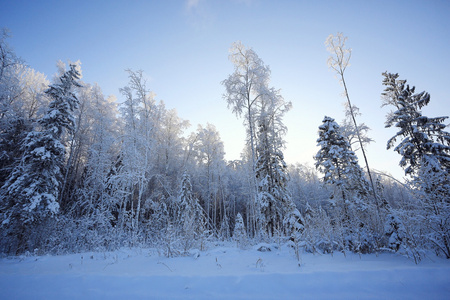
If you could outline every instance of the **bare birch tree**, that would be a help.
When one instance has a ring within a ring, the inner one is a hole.
[[[222,83],[226,89],[223,97],[227,102],[229,108],[239,117],[244,116],[244,121],[247,131],[248,144],[251,151],[251,156],[250,160],[252,169],[252,173],[250,181],[251,189],[250,216],[247,220],[251,219],[249,230],[254,232],[256,221],[256,206],[257,187],[255,175],[256,165],[256,131],[255,126],[257,115],[258,102],[262,101],[262,98],[267,94],[269,90],[267,86],[270,76],[270,68],[266,66],[253,49],[247,48],[240,42],[236,42],[231,46],[229,59],[234,65],[234,72],[226,79]]]
[[[328,67],[335,71],[340,82],[344,88],[344,95],[347,101],[349,110],[354,126],[360,147],[365,163],[371,186],[371,190],[376,203],[377,209],[379,209],[378,200],[368,161],[364,147],[363,140],[361,136],[360,129],[356,121],[356,113],[350,99],[344,75],[346,68],[350,65],[349,63],[351,56],[351,48],[346,48],[345,43],[348,38],[344,37],[342,33],[338,32],[336,36],[332,34],[329,35],[325,42],[327,49],[331,54],[327,61]]]

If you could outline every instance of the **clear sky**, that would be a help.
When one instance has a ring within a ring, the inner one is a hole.
[[[431,94],[431,101],[424,114],[430,116],[450,115],[450,57],[450,0],[400,1],[291,1],[247,0],[87,1],[44,1],[0,0],[0,27],[8,27],[13,35],[9,42],[16,52],[31,67],[46,74],[49,80],[56,71],[56,61],[82,61],[83,82],[98,83],[106,95],[114,94],[121,101],[118,89],[126,85],[128,81],[125,69],[143,70],[148,80],[147,85],[168,108],[176,108],[180,117],[191,122],[190,131],[195,131],[197,124],[213,123],[217,128],[224,142],[227,159],[238,159],[244,144],[245,132],[241,122],[231,113],[222,97],[225,88],[220,84],[234,69],[228,58],[228,49],[233,42],[240,40],[245,45],[253,48],[272,71],[271,86],[281,90],[285,99],[293,102],[293,109],[285,116],[285,123],[288,127],[286,161],[313,164],[313,156],[316,152],[317,129],[325,114],[341,121],[344,116],[342,89],[326,62],[329,55],[323,43],[328,35],[342,32],[349,38],[347,44],[352,50],[351,65],[345,73],[351,99],[360,109],[359,122],[365,122],[372,130],[368,133],[376,141],[368,147],[369,164],[375,169],[387,171],[400,180],[404,173],[398,165],[400,156],[391,150],[386,150],[386,141],[395,133],[395,129],[384,129],[386,108],[381,108],[382,72],[398,73],[420,91],[425,90]]]

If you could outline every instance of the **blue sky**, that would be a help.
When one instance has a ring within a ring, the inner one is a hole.
[[[360,109],[362,115],[359,119],[372,129],[369,134],[376,141],[368,147],[368,158],[372,168],[389,172],[400,179],[404,173],[398,165],[400,157],[391,150],[385,150],[386,141],[395,133],[395,129],[384,129],[385,114],[390,109],[381,107],[380,95],[383,90],[381,73],[385,71],[397,73],[420,91],[425,90],[431,94],[431,102],[424,112],[428,116],[450,115],[449,69],[450,29],[450,1],[279,1],[257,0],[119,1],[2,1],[2,15],[0,27],[8,27],[12,34],[10,45],[31,67],[46,74],[49,80],[56,71],[56,61],[81,60],[84,82],[98,83],[106,95],[114,94],[121,101],[118,89],[128,84],[125,69],[144,70],[148,81],[147,85],[168,108],[176,108],[181,118],[191,121],[191,132],[200,124],[212,123],[217,127],[225,144],[228,159],[238,159],[244,144],[244,126],[227,108],[222,96],[224,89],[220,84],[234,69],[228,58],[228,50],[231,44],[238,40],[253,48],[272,71],[271,85],[282,90],[282,95],[294,105],[284,119],[288,127],[286,161],[313,164],[313,156],[316,152],[317,128],[326,114],[339,121],[344,117],[342,89],[326,62],[329,55],[323,43],[328,35],[342,32],[349,38],[347,44],[352,50],[351,65],[345,73],[351,99]]]

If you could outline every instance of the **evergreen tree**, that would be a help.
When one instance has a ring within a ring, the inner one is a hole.
[[[282,151],[284,147],[284,141],[282,137],[287,130],[282,121],[282,117],[291,107],[291,102],[285,102],[282,96],[276,91],[272,89],[263,97],[262,97],[258,123],[258,132],[256,142],[257,157],[256,168],[256,176],[258,196],[256,205],[259,210],[259,229],[272,236],[277,229],[282,229],[282,225],[287,234],[291,234],[296,227],[302,227],[302,218],[292,199],[287,187],[289,179],[286,165]]]
[[[244,222],[241,214],[239,212],[236,216],[235,225],[233,233],[233,240],[236,241],[237,245],[242,248],[246,246],[247,240],[247,234],[245,228]]]
[[[70,64],[70,70],[66,71],[60,78],[60,83],[51,85],[45,92],[53,101],[49,104],[49,108],[46,114],[39,120],[39,124],[43,127],[43,131],[50,133],[55,139],[61,139],[64,129],[71,133],[75,130],[75,120],[73,112],[78,108],[79,102],[73,91],[73,87],[82,87],[77,81],[80,77],[80,74],[75,65]]]
[[[430,96],[427,92],[415,93],[415,88],[406,84],[406,80],[398,80],[399,75],[385,72],[383,83],[386,87],[383,94],[384,98],[384,105],[392,105],[397,109],[387,116],[386,127],[398,126],[399,130],[387,143],[387,149],[393,148],[398,138],[402,140],[395,146],[394,150],[402,155],[400,165],[405,169],[405,173],[412,178],[412,184],[418,197],[422,199],[423,211],[419,212],[429,230],[428,239],[431,245],[448,258],[450,257],[450,210],[450,134],[443,130],[447,127],[443,122],[449,117],[438,117],[430,118],[422,115],[421,109],[430,103]]]
[[[257,230],[259,215],[258,202],[258,184],[255,180],[257,157],[256,143],[258,111],[258,106],[269,90],[268,84],[270,79],[270,68],[264,64],[262,60],[253,49],[245,47],[241,42],[236,42],[231,46],[229,59],[234,65],[234,72],[225,79],[222,83],[225,87],[226,91],[223,96],[227,103],[229,108],[239,117],[244,116],[244,124],[246,128],[247,136],[247,149],[246,158],[250,166],[249,179],[250,200],[248,204],[247,217],[250,226],[248,228],[250,233],[255,234]]]
[[[359,165],[355,153],[351,150],[350,145],[346,138],[341,134],[339,125],[332,118],[325,116],[323,123],[319,128],[319,138],[317,142],[320,149],[315,157],[316,163],[316,168],[324,174],[324,183],[334,188],[334,193],[331,197],[335,208],[336,226],[340,224],[343,226],[343,246],[355,251],[370,251],[373,247],[368,226],[369,222],[373,222],[368,219],[371,215],[371,207],[368,201],[369,185]]]
[[[206,229],[203,210],[198,200],[193,194],[191,182],[189,174],[185,171],[182,176],[178,200],[179,206],[179,219],[178,219],[181,231],[183,234],[183,243],[185,252],[193,246],[196,240],[199,241],[203,236]]]
[[[319,127],[319,137],[316,143],[320,148],[315,157],[317,169],[324,174],[324,183],[329,184],[335,187],[341,195],[343,200],[348,200],[352,192],[356,192],[360,196],[366,196],[368,192],[368,187],[367,182],[364,177],[362,169],[359,167],[358,160],[355,154],[351,149],[349,143],[341,133],[340,128],[333,118],[325,116],[323,120],[323,124]]]
[[[72,90],[74,86],[80,86],[76,80],[79,79],[79,73],[72,64],[69,70],[60,77],[60,83],[52,85],[46,90],[46,94],[53,100],[50,104],[47,112],[38,122],[42,131],[33,131],[28,134],[23,144],[24,154],[19,165],[13,171],[9,179],[2,188],[1,193],[4,198],[2,205],[2,224],[7,226],[9,224],[16,229],[20,230],[19,239],[26,239],[25,227],[42,222],[47,218],[56,215],[59,210],[59,190],[65,163],[65,146],[62,139],[64,131],[73,132],[75,124],[73,112],[78,106],[78,101]],[[24,249],[16,249],[19,251]]]
[[[429,168],[434,172],[441,172],[447,175],[450,171],[450,134],[443,130],[447,127],[443,122],[449,117],[441,117],[429,118],[422,115],[421,109],[429,103],[430,99],[430,95],[425,92],[415,94],[415,87],[410,88],[410,86],[406,84],[406,80],[398,80],[399,74],[383,73],[385,77],[382,84],[387,86],[383,94],[384,98],[384,105],[393,105],[398,109],[387,116],[386,127],[390,127],[394,126],[400,129],[388,142],[387,147],[388,149],[392,148],[399,137],[404,139],[393,149],[403,156],[399,164],[405,169],[405,174],[418,175],[419,171]]]
[[[315,253],[316,251],[316,237],[315,235],[317,234],[318,228],[315,228],[314,223],[315,219],[317,218],[315,210],[310,206],[309,202],[306,202],[306,206],[304,212],[304,217],[305,223],[303,235],[303,238],[305,242],[305,250],[309,252]]]
[[[263,120],[259,126],[257,151],[258,159],[256,165],[256,178],[258,186],[258,191],[257,206],[260,210],[259,221],[259,229],[265,231],[271,236],[272,236],[276,227],[279,227],[281,216],[282,218],[281,204],[276,197],[275,193],[277,192],[275,189],[280,186],[276,186],[276,181],[280,178],[275,178],[273,167],[278,167],[275,160],[281,157],[272,157],[272,154],[278,155],[278,153],[271,153],[270,148],[270,144],[268,140],[268,127],[264,120]]]

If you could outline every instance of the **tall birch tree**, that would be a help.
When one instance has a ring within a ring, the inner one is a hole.
[[[329,68],[335,71],[344,89],[344,95],[347,101],[347,108],[351,117],[359,144],[361,152],[362,152],[367,172],[371,186],[371,191],[374,197],[379,215],[379,206],[374,183],[368,161],[361,132],[361,127],[357,124],[356,117],[358,111],[354,111],[354,107],[351,102],[344,74],[347,68],[350,64],[349,63],[351,56],[351,48],[347,48],[345,44],[348,38],[343,36],[343,34],[339,32],[336,36],[330,34],[325,42],[327,49],[331,54],[327,61]]]
[[[256,122],[258,114],[258,104],[268,92],[268,84],[270,77],[270,68],[266,66],[253,49],[245,47],[241,42],[236,42],[231,46],[229,58],[234,66],[234,72],[225,79],[222,83],[225,87],[225,92],[223,96],[227,103],[237,117],[243,117],[247,133],[247,142],[250,149],[250,160],[251,168],[250,183],[251,187],[250,214],[247,220],[251,220],[249,230],[254,233],[256,226],[256,207],[257,187],[255,175],[257,155],[256,150]]]

